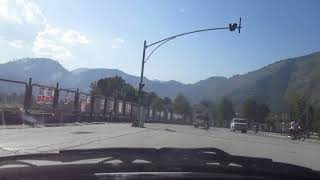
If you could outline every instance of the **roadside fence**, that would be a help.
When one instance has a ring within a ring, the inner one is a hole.
[[[0,81],[0,111],[1,123],[2,125],[11,124],[37,124],[56,123],[60,124],[64,123],[81,122],[94,122],[92,121],[103,122],[109,121],[116,122],[131,122],[137,117],[139,108],[136,103],[127,101],[123,99],[116,99],[112,97],[106,97],[100,94],[86,93],[80,91],[79,88],[71,89],[60,87],[58,82],[55,86],[36,83],[33,83],[30,77],[28,82],[19,81],[1,78]]]

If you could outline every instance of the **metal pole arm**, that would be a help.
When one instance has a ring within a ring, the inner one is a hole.
[[[152,50],[145,60],[144,63],[148,62],[147,61],[154,52],[161,46],[167,42],[175,38],[175,37],[168,39],[167,37],[166,40],[163,41],[157,46]]]
[[[180,36],[182,36],[195,33],[208,31],[217,30],[229,29],[229,27],[223,27],[219,28],[212,28],[199,30],[187,32],[185,33],[183,33],[169,37],[147,45],[147,48],[151,46],[155,45],[162,42],[176,38]],[[239,28],[238,26],[237,28]]]
[[[156,44],[166,41],[171,40],[177,37],[186,35],[200,32],[210,31],[215,30],[219,30],[230,29],[230,31],[235,31],[233,30],[238,29],[239,34],[242,27],[241,24],[241,18],[240,16],[239,23],[240,24],[235,23],[231,24],[230,23],[228,27],[212,28],[210,28],[198,30],[188,32],[179,34],[166,38],[163,39],[155,42],[148,45],[146,45],[146,49],[147,48]]]

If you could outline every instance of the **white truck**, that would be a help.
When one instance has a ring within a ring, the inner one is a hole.
[[[241,131],[242,133],[246,133],[248,128],[247,121],[246,119],[240,118],[233,118],[231,122],[230,129],[233,132],[237,131]]]
[[[195,128],[202,127],[204,129],[209,129],[210,127],[210,119],[208,115],[206,114],[195,114],[193,118],[193,124]]]

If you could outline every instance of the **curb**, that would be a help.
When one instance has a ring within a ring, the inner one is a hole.
[[[265,134],[266,136],[280,138],[289,138],[288,135],[284,134],[283,135],[281,134]],[[303,141],[315,143],[320,143],[320,139],[310,139],[307,138]]]

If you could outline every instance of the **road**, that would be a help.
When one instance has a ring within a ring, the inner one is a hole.
[[[231,154],[236,155],[271,158],[275,161],[297,164],[315,169],[320,171],[320,143],[312,142],[294,141],[286,138],[266,136],[262,131],[257,136],[250,132],[246,134],[238,132],[231,132],[227,129],[221,128],[212,128],[207,131],[200,129],[196,129],[191,126],[164,124],[145,124],[146,128],[133,128],[128,123],[118,124],[104,123],[106,124],[71,124],[67,126],[51,127],[29,128],[0,129],[0,155],[8,155],[25,153],[48,152],[55,152],[61,149],[88,148],[117,147],[181,147],[185,148],[204,147],[213,147],[221,149]]]

